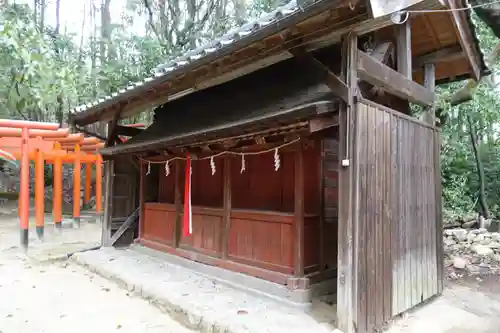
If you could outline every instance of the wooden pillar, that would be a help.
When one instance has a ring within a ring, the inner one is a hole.
[[[80,227],[80,212],[81,206],[80,208],[81,200],[81,168],[80,149],[80,145],[76,144],[74,149],[75,157],[73,171],[73,223],[74,227]]]
[[[96,213],[101,215],[102,211],[102,161],[102,157],[100,154],[96,154],[96,170],[95,175],[96,179],[95,183],[96,209]]]
[[[412,80],[412,59],[411,36],[411,27],[410,20],[408,20],[402,24],[396,25],[396,31],[397,53],[397,67],[398,71],[406,77]]]
[[[407,78],[412,80],[412,59],[411,36],[411,25],[408,19],[405,23],[401,24],[395,26],[396,32],[396,56],[397,70]],[[410,104],[407,100],[402,100],[394,104],[395,109],[411,116],[412,112]]]
[[[301,144],[298,151],[295,152],[294,182],[294,275],[297,277],[304,277],[304,215],[305,211],[304,198],[304,157],[303,148]]]
[[[114,163],[113,159],[105,162],[105,188],[104,211],[104,217],[103,221],[102,230],[101,240],[102,246],[110,246],[111,232],[111,226],[113,210],[112,204],[113,198],[113,192],[114,170]]]
[[[357,266],[354,257],[356,243],[353,212],[353,190],[355,173],[352,166],[356,163],[353,159],[354,149],[354,133],[355,129],[354,122],[356,108],[354,101],[357,91],[357,62],[358,42],[356,34],[350,33],[343,37],[342,50],[342,75],[349,90],[349,103],[344,103],[339,114],[339,164],[338,207],[338,258],[337,281],[337,326],[343,333],[352,333],[356,332],[357,312]]]
[[[232,203],[231,182],[231,157],[225,155],[224,159],[223,176],[223,215],[222,225],[221,242],[221,249],[222,259],[228,259],[228,247],[229,235],[231,216]]]
[[[29,129],[23,126],[22,131],[21,156],[20,188],[19,195],[19,205],[20,227],[21,246],[26,250],[28,246],[29,238],[29,208],[30,204],[29,195],[30,180],[29,171],[29,149],[28,145],[29,137]]]
[[[144,232],[144,201],[145,203],[144,191],[145,183],[144,185],[145,179],[145,168],[143,160],[139,160],[139,239],[143,238]]]
[[[85,166],[85,174],[84,193],[84,204],[88,204],[90,202],[91,194],[92,173],[92,163],[86,163]]]
[[[176,248],[179,246],[181,232],[182,228],[181,223],[181,216],[183,207],[182,202],[182,192],[184,177],[182,160],[176,160],[175,169],[175,173],[174,178],[175,176],[174,195],[175,213],[174,236],[174,240],[173,247]]]
[[[61,231],[62,225],[62,179],[63,168],[62,167],[62,160],[60,156],[57,156],[54,158],[53,175],[54,182],[53,187],[53,216],[55,227],[57,231]],[[61,143],[57,142],[54,147],[54,151],[60,151],[60,144]]]
[[[39,239],[42,240],[44,236],[44,203],[45,197],[44,174],[44,158],[42,150],[37,150],[36,154],[35,169],[35,204],[36,226],[36,233]]]

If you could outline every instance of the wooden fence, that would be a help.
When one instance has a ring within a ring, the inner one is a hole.
[[[355,244],[355,274],[354,289],[357,296],[357,323],[359,332],[370,331],[395,315],[405,311],[441,292],[442,288],[442,259],[441,204],[438,143],[440,134],[434,127],[374,103],[362,100],[358,103],[355,117],[354,182],[353,201]]]

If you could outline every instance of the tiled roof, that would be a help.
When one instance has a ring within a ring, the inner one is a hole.
[[[284,6],[279,7],[275,10],[262,16],[255,20],[233,29],[224,35],[200,47],[190,51],[175,59],[164,64],[157,66],[154,72],[151,76],[147,77],[140,81],[133,83],[109,95],[103,97],[91,103],[84,104],[74,108],[71,113],[82,112],[92,107],[94,107],[102,103],[116,98],[125,93],[156,79],[178,70],[180,70],[187,65],[207,55],[230,45],[241,38],[251,34],[256,31],[264,28],[287,16],[294,14],[302,9],[298,4],[296,0],[292,0]]]

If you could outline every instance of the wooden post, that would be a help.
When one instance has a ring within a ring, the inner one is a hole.
[[[342,50],[342,76],[349,88],[349,103],[343,104],[339,117],[339,177],[338,196],[339,200],[338,225],[338,257],[337,292],[337,326],[343,333],[352,333],[356,332],[357,315],[358,311],[357,306],[357,264],[354,259],[354,250],[356,242],[354,228],[352,202],[354,172],[353,167],[354,141],[354,121],[355,107],[354,98],[357,93],[357,79],[356,75],[357,69],[357,35],[350,33],[343,37]]]
[[[78,228],[80,225],[80,209],[81,187],[81,161],[79,156],[80,154],[80,145],[76,143],[75,148],[75,157],[73,171],[73,226]]]
[[[294,194],[294,229],[295,233],[294,238],[295,242],[294,247],[294,275],[297,277],[304,277],[304,215],[305,211],[304,200],[304,157],[303,148],[301,144],[298,151],[295,152],[295,166],[294,171],[295,175]]]
[[[397,50],[397,68],[399,72],[412,81],[412,59],[411,36],[411,24],[409,19],[403,24],[396,25]]]
[[[42,150],[37,150],[36,156],[35,169],[35,199],[36,229],[36,233],[39,239],[42,240],[44,236],[44,202],[45,198],[44,173],[44,158]]]
[[[99,153],[96,156],[96,163],[95,161],[96,169],[95,175],[96,179],[95,183],[96,189],[95,188],[96,203],[96,213],[98,214],[102,214],[102,157]]]
[[[424,65],[424,86],[435,95],[435,65],[431,63]],[[431,107],[426,107],[424,115],[424,121],[432,126],[436,126],[435,113],[435,105],[429,106]]]
[[[404,75],[408,79],[412,80],[412,59],[411,36],[411,24],[409,18],[405,23],[396,25],[396,41],[397,45],[396,50],[396,56],[397,68],[398,72]],[[408,101],[403,101],[401,106],[397,108],[400,112],[406,113],[411,116],[412,111]]]
[[[173,247],[176,248],[179,246],[181,231],[182,226],[181,225],[181,217],[183,206],[182,201],[183,175],[183,166],[181,160],[177,160],[175,166],[174,194],[175,214],[174,234],[173,243]]]
[[[145,171],[144,162],[141,160],[139,160],[139,210],[139,239],[143,238],[144,232],[144,206],[145,200],[144,196],[145,196],[144,190],[145,184]]]
[[[88,204],[90,202],[91,194],[92,173],[92,164],[90,163],[86,163],[85,166],[85,174],[84,193],[84,204]]]
[[[62,160],[61,156],[56,155],[54,158],[53,179],[54,179],[53,190],[53,216],[55,227],[57,231],[61,231],[62,223],[62,164]],[[57,141],[54,148],[56,151],[60,151],[60,145]]]
[[[232,196],[231,189],[231,157],[225,155],[224,159],[223,176],[223,210],[224,210],[222,223],[221,244],[221,249],[222,259],[226,260],[228,257],[228,246],[231,215],[232,204],[231,200]]]
[[[111,237],[111,227],[113,208],[112,210],[113,192],[114,168],[114,160],[110,160],[105,162],[105,188],[104,211],[104,216],[102,228],[102,233],[101,240],[102,246],[109,246]]]

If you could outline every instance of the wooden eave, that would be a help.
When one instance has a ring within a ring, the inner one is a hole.
[[[160,122],[154,123],[143,132],[149,134],[149,138],[143,141],[139,136],[119,145],[101,149],[100,153],[104,156],[109,156],[125,154],[133,154],[176,148],[199,146],[223,142],[229,140],[240,140],[264,136],[282,135],[286,133],[301,132],[309,134],[323,129],[317,127],[318,121],[323,121],[325,115],[338,111],[339,102],[334,100],[321,100],[285,109],[277,110],[273,112],[255,117],[248,117],[238,121],[226,122],[210,127],[204,127],[182,133],[170,135],[162,130],[164,125]],[[336,126],[335,122],[329,122],[326,127]]]

